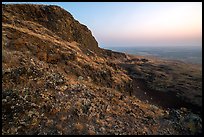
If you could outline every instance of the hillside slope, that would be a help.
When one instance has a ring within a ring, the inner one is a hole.
[[[58,6],[36,5],[30,5],[26,4],[20,5],[7,5],[3,4],[2,7],[2,106],[2,134],[102,134],[198,134],[202,134],[202,119],[199,115],[200,111],[195,113],[187,106],[181,106],[177,108],[173,106],[167,107],[157,102],[155,98],[147,92],[146,97],[146,91],[158,90],[153,86],[157,84],[158,77],[162,70],[157,70],[159,74],[155,76],[155,81],[150,81],[149,77],[155,74],[150,74],[149,69],[161,69],[162,66],[158,67],[155,61],[149,59],[134,57],[125,54],[99,48],[97,42],[87,27],[81,24],[73,18],[71,14]],[[195,70],[195,74],[192,72],[192,78],[197,78],[198,96],[202,98],[200,91],[202,84],[200,80],[200,70]],[[191,103],[197,106],[201,106],[200,101]],[[141,82],[141,78],[146,82]],[[188,85],[194,84],[194,81]],[[161,86],[155,86],[162,89]]]

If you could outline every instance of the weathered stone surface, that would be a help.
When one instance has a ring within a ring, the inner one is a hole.
[[[151,90],[146,89],[146,85],[132,80],[139,77],[146,81],[147,83],[160,89],[167,87],[162,81],[156,82],[157,78],[161,77],[163,81],[168,80],[168,74],[161,71],[166,70],[170,74],[174,69],[168,65],[157,65],[150,59],[135,57],[121,53],[99,48],[95,39],[88,28],[74,19],[70,13],[57,6],[20,4],[20,5],[13,4],[9,5],[2,4],[2,52],[3,56],[2,65],[2,135],[12,134],[53,135],[95,135],[116,135],[157,134],[168,135],[170,134],[193,135],[202,133],[202,118],[188,108],[175,109],[171,107],[167,110],[158,104],[154,104],[155,98],[150,96]],[[199,91],[200,79],[192,74],[187,76],[194,80],[196,89]],[[175,96],[170,96],[173,98],[159,98],[160,104],[165,102],[172,103]],[[196,96],[199,103],[201,96]],[[169,85],[169,89],[177,86]],[[180,92],[179,96],[184,96]],[[139,98],[142,94],[144,98]],[[193,95],[200,94],[198,92]],[[132,96],[128,95],[132,92]]]

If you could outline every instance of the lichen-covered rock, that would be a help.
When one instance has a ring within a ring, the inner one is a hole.
[[[74,19],[70,13],[57,6],[22,4],[2,4],[2,52],[3,56],[2,65],[2,135],[14,134],[41,135],[104,135],[106,134],[111,135],[160,134],[164,135],[174,134],[189,135],[202,134],[202,118],[188,108],[177,109],[171,108],[167,110],[154,102],[157,98],[150,98],[151,90],[147,90],[144,84],[138,82],[135,78],[141,78],[154,87],[157,83],[161,85],[157,88],[164,88],[166,85],[160,81],[156,81],[159,76],[164,80],[168,80],[168,74],[161,71],[164,69],[171,75],[172,67],[165,65],[155,65],[151,59],[139,58],[135,58],[125,54],[99,48],[95,39],[88,28]],[[199,86],[200,82],[199,76],[194,78],[193,76],[185,74],[189,78],[194,79],[196,89],[199,91]],[[164,102],[172,103],[175,96],[171,96],[171,98],[158,98]],[[196,96],[198,104],[202,95]],[[198,91],[193,95],[201,94]],[[139,98],[142,94],[144,98]],[[168,88],[172,88],[170,84]]]

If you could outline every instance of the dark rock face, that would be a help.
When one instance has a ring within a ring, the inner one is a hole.
[[[86,50],[90,49],[95,52],[101,54],[101,51],[102,52],[100,48],[98,48],[98,44],[94,37],[93,37],[91,32],[86,26],[81,24],[76,20],[74,19],[72,15],[60,7],[56,6],[38,5],[22,4],[24,5],[15,4],[11,5],[7,5],[3,4],[2,6],[2,10],[3,14],[2,21],[3,22],[10,24],[17,24],[21,21],[31,21],[37,23],[50,30],[62,39],[70,42],[75,41],[81,44],[79,46],[83,52],[89,52]]]

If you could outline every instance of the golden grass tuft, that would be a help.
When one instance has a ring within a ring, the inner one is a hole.
[[[74,127],[78,132],[82,132],[84,128],[83,124],[80,123],[76,123],[74,126]]]
[[[95,131],[91,130],[88,130],[88,135],[95,135],[96,134]]]

